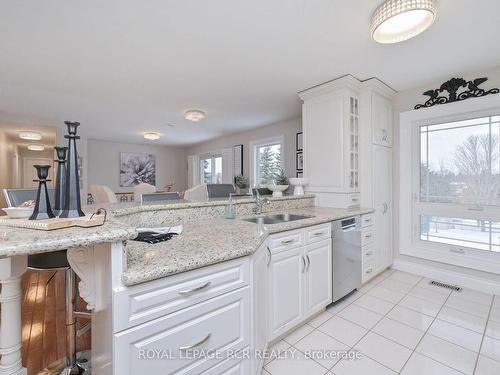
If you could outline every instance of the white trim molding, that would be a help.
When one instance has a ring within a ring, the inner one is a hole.
[[[462,272],[447,270],[437,266],[426,265],[406,260],[396,258],[393,262],[391,268],[401,271],[423,276],[433,280],[472,289],[486,293],[500,295],[500,284],[493,280],[489,280],[485,278],[478,277]]]

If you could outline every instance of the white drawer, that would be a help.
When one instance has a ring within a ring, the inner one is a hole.
[[[364,246],[368,244],[371,244],[374,240],[374,236],[373,225],[372,227],[368,227],[362,228],[361,233],[361,245]]]
[[[376,253],[373,244],[369,244],[362,247],[362,263],[363,265],[366,264],[372,260],[376,258]]]
[[[327,239],[331,238],[331,222],[326,224],[322,224],[305,228],[304,230],[305,244],[309,244],[321,241]]]
[[[371,214],[365,214],[361,216],[361,227],[364,228],[370,226],[372,226],[374,223],[374,217],[373,213],[369,213]]]
[[[113,329],[115,333],[134,326],[201,302],[214,297],[242,287],[249,284],[249,258],[242,258],[187,272],[123,289],[114,293],[114,307],[113,311],[114,323]]]
[[[289,231],[272,235],[269,239],[268,244],[269,247],[274,253],[303,245],[302,236],[301,230],[292,230],[294,231]]]
[[[353,207],[360,206],[360,194],[358,193],[351,193],[349,194],[348,195],[348,207]]]
[[[202,372],[202,375],[245,375],[250,374],[250,369],[251,361],[248,359],[239,359],[241,360],[229,358],[221,363],[206,371]],[[249,348],[243,349],[249,351]]]
[[[114,335],[114,373],[122,375],[155,374],[169,374],[180,373],[188,375],[201,374],[224,359],[193,358],[194,351],[238,350],[248,347],[250,340],[250,290],[248,286],[154,320]],[[169,358],[161,357],[157,358],[154,354],[155,349],[167,354]]]
[[[362,281],[363,283],[375,276],[375,260],[373,259],[369,261],[368,261],[362,265]]]

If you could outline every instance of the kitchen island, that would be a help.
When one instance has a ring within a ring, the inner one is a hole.
[[[268,341],[266,316],[262,316],[267,307],[267,283],[261,282],[267,278],[270,250],[268,243],[277,233],[292,233],[297,239],[290,242],[292,248],[302,245],[306,228],[326,228],[331,221],[350,216],[370,213],[369,209],[349,210],[314,207],[314,196],[299,197],[271,198],[271,204],[263,209],[267,212],[284,212],[305,215],[306,219],[263,226],[243,220],[252,215],[253,201],[245,197],[237,203],[237,219],[229,220],[222,218],[226,201],[220,200],[197,203],[158,203],[145,205],[129,204],[108,206],[109,220],[103,227],[85,229],[79,228],[48,232],[0,227],[0,265],[2,321],[13,322],[0,328],[0,349],[2,354],[0,374],[25,374],[21,366],[21,293],[20,278],[26,267],[26,257],[31,254],[67,249],[69,262],[80,278],[79,291],[92,313],[92,366],[94,374],[135,374],[142,370],[155,370],[159,364],[173,372],[182,368],[188,373],[219,373],[228,366],[241,366],[241,374],[254,373],[263,363],[186,359],[174,358],[166,362],[141,357],[146,349],[201,347],[236,350],[266,348]],[[183,233],[167,241],[152,245],[131,240],[137,236],[136,227],[170,226],[183,224]],[[205,325],[215,327],[215,332],[205,333]],[[322,310],[326,304],[318,306],[313,312]]]

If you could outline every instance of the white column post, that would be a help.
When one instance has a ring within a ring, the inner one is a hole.
[[[22,335],[21,312],[22,291],[21,282],[21,276],[26,271],[27,259],[25,255],[16,257],[0,259],[0,307],[1,311],[0,316],[0,375],[27,375],[27,370],[22,365]]]

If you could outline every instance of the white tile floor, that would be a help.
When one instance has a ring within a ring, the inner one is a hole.
[[[500,375],[500,297],[465,289],[458,292],[430,285],[429,279],[398,271],[388,270],[345,299],[341,301],[296,330],[275,345],[275,349],[288,350],[288,356],[271,360],[265,366],[262,375],[375,375],[379,374],[434,375],[461,374]],[[320,353],[324,351],[358,351],[359,359],[307,357],[307,353]]]

